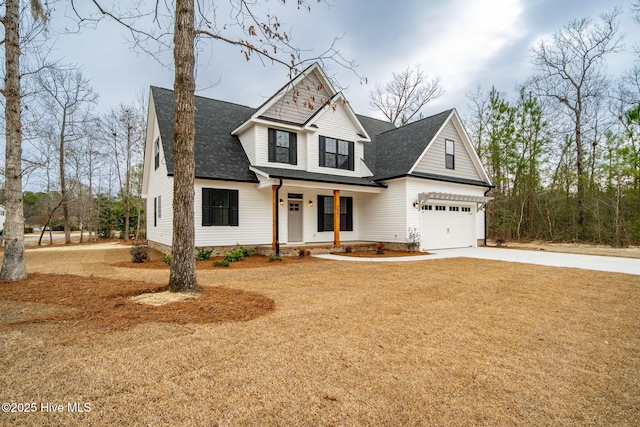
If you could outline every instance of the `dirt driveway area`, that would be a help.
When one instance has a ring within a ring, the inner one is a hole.
[[[131,280],[159,288],[169,279],[166,268],[127,268],[127,247],[92,251],[27,250],[28,272],[51,288],[67,274],[79,275],[63,290],[76,300],[72,305],[63,294],[49,297],[16,290],[20,283],[0,282],[0,397],[9,410],[0,414],[0,425],[163,425],[186,426],[234,425],[243,426],[290,425],[640,425],[640,276],[459,258],[405,263],[358,263],[317,260],[267,265],[256,262],[250,269],[199,269],[198,282],[211,291],[217,287],[260,295],[274,302],[274,309],[251,320],[201,323],[171,321],[161,317],[105,330],[105,310],[92,317],[78,315],[79,310],[94,311],[88,297],[84,307],[82,293],[98,285],[106,296],[128,287]],[[128,310],[128,300],[112,305],[111,311]],[[220,302],[209,304],[214,311]]]

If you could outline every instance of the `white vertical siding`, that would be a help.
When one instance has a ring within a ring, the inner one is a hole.
[[[424,156],[416,166],[415,172],[429,173],[447,176],[458,177],[476,180],[482,180],[460,135],[450,119],[445,125],[440,133],[427,149]],[[455,143],[455,149],[454,156],[455,162],[455,169],[447,169],[445,165],[445,139],[453,140]]]
[[[256,184],[221,181],[203,180],[197,179],[195,185],[195,233],[197,246],[226,246],[238,244],[244,245],[265,244],[270,244],[272,240],[271,189],[267,188],[258,190]],[[202,226],[202,188],[211,188],[233,190],[238,190],[239,206],[238,205],[239,226]]]
[[[290,87],[286,93],[272,106],[262,115],[272,118],[300,124],[304,123],[313,114],[328,100],[331,98],[331,95],[321,82],[318,72],[315,70],[312,72],[293,87]]]
[[[360,239],[368,241],[397,242],[404,242],[407,228],[407,208],[408,198],[406,186],[406,179],[398,179],[384,183],[389,186],[379,194],[367,194],[362,196],[361,211],[359,221]]]

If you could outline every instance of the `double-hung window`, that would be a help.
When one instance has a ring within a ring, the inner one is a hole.
[[[455,169],[455,146],[454,141],[450,140],[446,139],[448,140],[445,140],[445,165],[447,169]]]
[[[238,226],[238,190],[215,189],[211,188],[202,188],[202,226]]]
[[[334,231],[334,196],[318,196],[318,232],[329,231]],[[352,197],[340,197],[340,231],[353,231],[353,201]]]
[[[322,167],[328,167],[347,170],[354,170],[354,142],[342,140],[321,136],[319,138],[319,155],[320,153],[319,164]]]
[[[268,157],[269,162],[284,163],[295,165],[297,164],[297,135],[294,133],[270,128],[268,131]]]

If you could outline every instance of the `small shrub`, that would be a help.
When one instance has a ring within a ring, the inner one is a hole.
[[[411,226],[408,230],[408,236],[407,249],[409,252],[413,252],[419,248],[420,240],[421,242],[421,237],[420,233],[417,229],[416,227],[411,228]]]
[[[199,261],[205,261],[210,259],[213,250],[211,249],[206,249],[202,247],[196,247],[196,259]]]
[[[345,253],[352,253],[353,249],[352,246],[346,246],[345,249]]]
[[[253,249],[249,249],[245,248],[238,244],[236,249],[230,252],[225,253],[224,258],[226,260],[229,262],[234,262],[242,260],[245,257],[249,256],[254,252]]]
[[[214,265],[216,267],[229,267],[230,263],[230,262],[225,259],[215,260]]]
[[[24,229],[24,233],[26,234],[31,233],[33,233],[33,228],[29,227],[25,227]]]
[[[310,255],[310,251],[303,248],[299,248],[299,254],[298,252],[299,257],[304,258],[302,257],[308,256]]]
[[[378,242],[376,246],[376,254],[379,255],[383,255],[386,248],[385,249],[385,244],[381,242]]]
[[[162,262],[166,263],[167,265],[171,265],[171,262],[172,258],[170,254],[165,254],[162,259]]]
[[[495,242],[496,246],[499,246],[506,245],[507,241],[506,237],[504,233],[498,233],[496,237]]]
[[[282,257],[278,255],[273,255],[269,257],[269,262],[280,261],[282,261]]]
[[[136,243],[131,246],[129,253],[132,255],[132,262],[137,263],[142,263],[149,259],[148,251],[148,247],[145,245]]]
[[[249,249],[237,244],[237,248],[234,250],[240,252],[242,255],[242,257],[247,257],[253,254],[254,250],[255,249]]]
[[[234,262],[239,261],[243,258],[242,253],[237,251],[238,250],[233,250],[235,251],[225,253],[224,258],[227,262]]]

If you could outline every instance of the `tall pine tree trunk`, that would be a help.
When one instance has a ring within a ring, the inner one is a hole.
[[[173,143],[172,148],[174,160],[174,178],[172,259],[169,283],[169,290],[173,292],[191,292],[199,290],[196,279],[195,267],[194,194],[194,180],[195,168],[194,151],[195,129],[195,111],[194,100],[195,86],[194,67],[195,63],[194,48],[194,0],[176,0],[176,14],[174,36],[174,58],[175,74],[174,91],[175,95]]]
[[[5,192],[6,219],[4,231],[4,255],[0,276],[0,280],[23,280],[27,278],[24,251],[24,224],[21,171],[21,145],[22,139],[20,106],[21,100],[19,60],[20,51],[19,44],[19,0],[7,0],[5,4],[5,16],[3,22],[5,33],[4,45],[5,49],[5,74],[4,85],[6,137]]]

